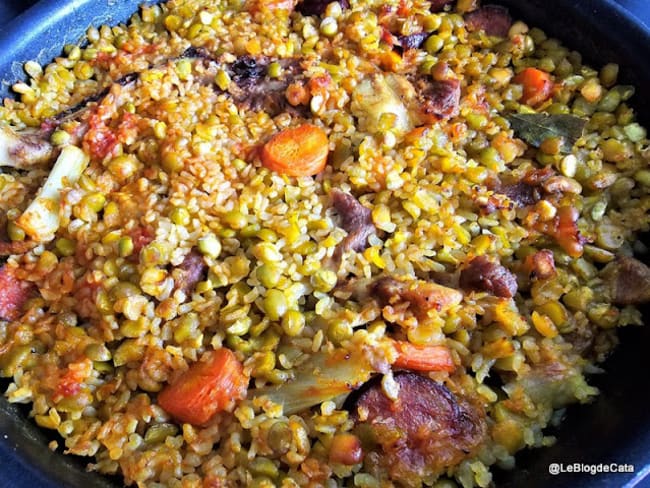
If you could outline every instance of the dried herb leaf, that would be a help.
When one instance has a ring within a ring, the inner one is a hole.
[[[584,119],[573,115],[565,114],[552,115],[541,113],[536,113],[532,114],[512,114],[508,116],[512,128],[517,136],[535,147],[539,147],[544,140],[550,137],[559,137],[562,139],[561,152],[566,153],[571,152],[572,147],[582,135],[587,121]]]

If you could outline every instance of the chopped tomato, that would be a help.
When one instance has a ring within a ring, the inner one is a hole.
[[[523,94],[521,100],[524,103],[531,106],[537,106],[550,98],[553,92],[554,84],[549,73],[535,68],[527,67],[513,78],[513,83],[523,85]]]
[[[33,288],[32,284],[19,279],[15,276],[11,268],[5,265],[0,268],[0,319],[5,320],[16,320],[20,315],[22,309],[31,294]]]
[[[81,390],[82,383],[89,377],[93,369],[93,364],[91,360],[86,358],[78,362],[70,363],[65,371],[59,379],[53,399],[56,403],[65,397],[69,397],[78,394]]]
[[[202,425],[206,423],[217,413],[228,409],[232,403],[245,397],[248,383],[248,379],[244,373],[242,365],[237,359],[232,351],[226,348],[221,348],[204,354],[200,361],[196,362],[173,383],[164,388],[158,396],[158,404],[179,421],[196,425]]]
[[[151,228],[143,226],[134,228],[130,233],[134,246],[132,255],[138,256],[143,247],[144,247],[153,241],[155,236],[153,231]]]

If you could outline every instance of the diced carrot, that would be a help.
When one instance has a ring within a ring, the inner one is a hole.
[[[309,124],[305,124],[297,127],[287,129],[272,137],[263,147],[261,153],[261,161],[264,166],[279,173],[291,176],[312,176],[321,172],[325,167],[329,150],[327,134],[320,128]]]
[[[200,361],[195,363],[173,383],[165,387],[158,395],[158,404],[178,421],[195,425],[202,425],[208,422],[216,413],[228,409],[232,403],[245,397],[248,383],[248,379],[243,372],[242,365],[227,347],[205,353]]]
[[[536,106],[549,99],[553,92],[554,84],[550,77],[549,73],[532,67],[527,67],[513,78],[513,83],[523,85],[523,94],[521,100],[524,103],[531,106]]]
[[[397,358],[393,365],[397,367],[417,371],[424,371],[428,372],[437,371],[443,371],[452,372],[455,368],[451,353],[448,347],[440,345],[428,346],[420,346],[412,344],[406,341],[393,341],[398,354]]]

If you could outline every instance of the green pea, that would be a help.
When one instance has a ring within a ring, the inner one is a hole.
[[[198,315],[195,313],[188,313],[181,318],[178,322],[178,325],[174,331],[174,340],[179,344],[190,338],[197,331],[200,324]]]
[[[301,334],[304,328],[305,324],[305,318],[303,314],[299,311],[295,310],[288,310],[285,314],[282,320],[282,328],[286,335],[291,337],[295,337]]]
[[[61,130],[57,130],[52,133],[50,139],[51,143],[56,146],[59,146],[67,144],[70,141],[71,137],[66,131]]]
[[[134,244],[132,238],[128,236],[124,236],[119,239],[118,244],[118,252],[120,257],[128,257],[133,253],[134,249]]]
[[[21,366],[27,359],[31,352],[31,346],[15,346],[8,352],[0,356],[0,375],[3,377],[8,377],[13,376],[15,370]]]
[[[26,239],[26,234],[24,230],[16,225],[15,222],[11,221],[7,225],[7,233],[10,240],[15,242],[18,241],[22,241]]]
[[[280,268],[276,265],[272,263],[265,263],[258,267],[256,271],[256,277],[265,288],[272,288],[276,286],[279,282],[282,275]]]
[[[117,301],[117,300],[139,295],[141,294],[140,288],[132,283],[128,282],[119,282],[110,289],[109,293],[109,297],[113,300]]]
[[[277,421],[269,430],[267,436],[267,441],[270,448],[278,455],[282,455],[288,452],[291,446],[292,438],[292,433],[290,428],[286,422],[282,421]]]
[[[173,173],[181,171],[184,167],[184,163],[182,159],[178,153],[170,151],[163,154],[161,162],[161,165],[164,170],[169,173]]]
[[[123,336],[130,338],[137,338],[141,336],[148,330],[148,326],[144,318],[142,317],[136,320],[126,320],[121,324],[119,329]]]
[[[184,207],[175,207],[172,211],[170,217],[173,223],[177,225],[183,226],[187,226],[191,221],[191,217],[189,211]]]
[[[273,63],[269,64],[268,71],[268,76],[271,78],[279,78],[282,74],[282,68],[279,62],[271,62]]]
[[[162,423],[153,425],[147,430],[144,436],[144,441],[149,444],[153,444],[160,443],[164,442],[167,438],[175,436],[178,432],[178,428],[176,425],[169,423]]]
[[[353,331],[351,326],[348,322],[338,319],[334,319],[330,324],[327,331],[327,335],[330,340],[336,344],[339,344],[344,341],[352,337]]]
[[[269,319],[273,321],[276,321],[283,317],[287,310],[287,301],[283,292],[276,289],[271,289],[267,291],[266,296],[263,301],[263,309]]]
[[[444,40],[440,36],[436,35],[430,35],[425,42],[424,47],[427,52],[431,54],[435,54],[439,52],[443,48],[444,44]]]
[[[244,228],[248,222],[246,216],[242,213],[238,211],[235,210],[228,212],[224,215],[223,219],[226,224],[233,229],[238,230]]]
[[[198,247],[200,252],[209,257],[214,259],[218,257],[221,253],[222,247],[220,240],[213,234],[208,234],[198,240]]]
[[[250,462],[249,467],[250,471],[256,475],[267,476],[271,478],[275,478],[278,476],[279,472],[278,468],[273,461],[267,458],[261,457],[256,457]]]
[[[55,247],[59,253],[63,256],[70,256],[74,254],[76,246],[75,242],[69,239],[65,238],[59,238],[55,243]]]
[[[319,269],[311,278],[311,282],[316,290],[324,293],[328,292],[333,289],[337,282],[337,276],[335,272],[331,270],[325,269]]]
[[[141,263],[148,266],[153,266],[162,264],[166,262],[169,254],[169,250],[166,245],[160,242],[153,242],[143,248],[140,258]]]
[[[97,343],[87,345],[83,353],[92,361],[103,362],[111,360],[111,353],[105,345]]]

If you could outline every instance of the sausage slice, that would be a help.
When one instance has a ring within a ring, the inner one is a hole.
[[[379,382],[375,383],[359,395],[351,413],[357,424],[356,429],[360,437],[367,445],[366,467],[372,472],[376,470],[386,470],[389,478],[407,486],[419,486],[423,478],[440,473],[475,453],[487,434],[485,414],[481,407],[451,392],[448,388],[427,377],[412,373],[395,374],[395,380],[399,386],[399,392],[396,400],[392,400],[386,396]]]

